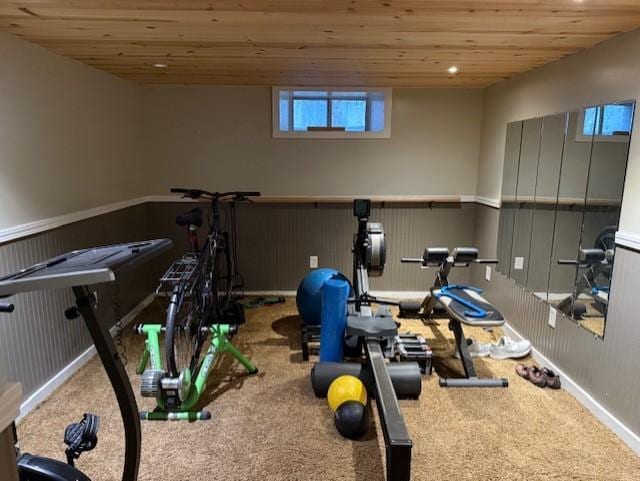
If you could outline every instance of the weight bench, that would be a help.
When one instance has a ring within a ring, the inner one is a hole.
[[[468,286],[449,285],[432,291],[432,295],[436,298],[445,310],[449,317],[449,329],[454,333],[457,350],[460,356],[465,374],[465,378],[440,378],[439,383],[441,387],[508,387],[508,379],[479,378],[476,372],[474,364],[468,349],[468,342],[464,334],[462,324],[477,327],[498,327],[504,324],[505,320],[499,311],[480,295],[481,289]]]
[[[441,387],[508,387],[508,380],[504,378],[496,379],[478,378],[468,347],[468,342],[464,335],[463,325],[487,328],[501,326],[506,322],[499,311],[481,295],[482,290],[471,286],[450,285],[447,278],[453,267],[468,267],[471,263],[492,264],[498,263],[496,259],[478,259],[478,249],[471,247],[457,247],[450,254],[448,248],[431,247],[426,249],[421,258],[401,258],[402,263],[419,263],[422,268],[439,267],[434,284],[429,293],[421,303],[414,302],[401,304],[400,309],[408,316],[416,316],[424,320],[431,318],[442,311],[449,318],[449,329],[454,333],[457,350],[460,356],[465,374],[465,378],[456,379],[450,378],[442,378],[438,381]]]

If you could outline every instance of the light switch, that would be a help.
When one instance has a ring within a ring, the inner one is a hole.
[[[524,257],[515,257],[514,262],[514,269],[517,270],[523,270],[524,264]]]
[[[310,260],[309,265],[310,269],[313,269],[318,268],[318,256],[310,256]]]
[[[548,325],[555,329],[556,325],[557,314],[557,310],[555,308],[551,307],[550,306],[549,312]]]

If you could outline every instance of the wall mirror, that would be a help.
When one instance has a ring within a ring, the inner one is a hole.
[[[604,337],[606,317],[615,252],[615,239],[622,200],[635,103],[626,101],[591,106],[574,111],[514,122],[507,125],[498,238],[498,270],[600,338]]]

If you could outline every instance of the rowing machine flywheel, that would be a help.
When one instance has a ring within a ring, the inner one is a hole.
[[[378,277],[382,275],[386,261],[386,250],[384,230],[382,224],[370,222],[367,225],[368,244],[367,249],[367,269],[370,276],[374,277]]]

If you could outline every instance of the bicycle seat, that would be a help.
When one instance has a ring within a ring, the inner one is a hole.
[[[195,208],[187,212],[180,214],[176,217],[176,221],[177,225],[182,226],[186,226],[193,225],[197,227],[201,227],[203,223],[203,211],[199,208]]]

